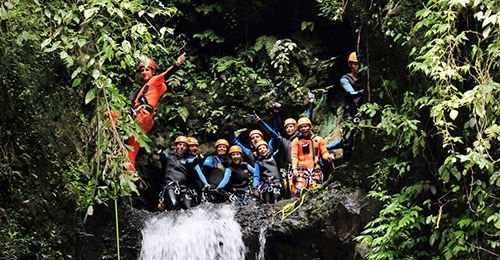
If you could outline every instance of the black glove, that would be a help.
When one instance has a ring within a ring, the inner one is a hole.
[[[161,154],[165,152],[165,147],[161,146],[158,146],[158,149],[157,154]]]
[[[310,91],[308,91],[308,97],[311,102],[314,102],[315,98],[315,94]]]
[[[232,113],[228,115],[224,118],[225,121],[228,125],[233,123],[234,118],[234,114]]]
[[[250,123],[254,123],[259,121],[260,119],[259,117],[255,112],[254,110],[253,114],[247,114],[245,118],[246,118],[246,120]]]
[[[279,110],[281,108],[281,104],[275,101],[271,100],[270,101],[271,105],[274,110]]]
[[[197,136],[198,135],[197,128],[197,127],[192,124],[190,124],[189,127],[191,128],[193,132],[193,136]]]

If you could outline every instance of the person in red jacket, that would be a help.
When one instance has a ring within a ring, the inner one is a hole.
[[[160,97],[167,91],[167,87],[164,82],[179,69],[180,65],[185,61],[185,53],[178,57],[176,63],[168,68],[168,69],[159,75],[155,75],[156,69],[156,64],[151,58],[145,61],[141,61],[139,65],[140,75],[144,82],[143,86],[133,98],[132,103],[133,114],[138,120],[140,125],[146,134],[150,131],[154,123],[153,117]],[[135,160],[140,147],[139,141],[138,143],[133,136],[128,139],[128,145],[132,146],[133,150],[128,150],[128,156],[131,164],[127,170],[130,171],[135,171]]]

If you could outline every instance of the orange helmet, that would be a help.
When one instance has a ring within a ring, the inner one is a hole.
[[[187,144],[188,142],[188,141],[187,137],[183,136],[178,136],[175,140],[174,144],[176,144],[180,142],[183,142]]]
[[[284,121],[284,126],[288,125],[289,124],[293,124],[297,125],[297,121],[296,120],[292,118],[289,118]]]
[[[234,146],[231,146],[229,150],[229,154],[237,152],[242,153],[243,153],[241,147],[237,145],[232,145]]]
[[[298,122],[298,126],[305,124],[310,124],[308,125],[312,126],[312,124],[310,120],[308,119],[310,118],[304,117],[303,117],[299,119]]]
[[[140,61],[139,65],[139,69],[140,69],[145,66],[150,68],[154,71],[156,71],[156,65],[154,61],[152,59],[148,58],[148,60],[144,61]]]
[[[257,142],[256,147],[257,149],[262,145],[268,146],[267,147],[269,150],[269,146],[267,142],[263,140],[261,140]]]
[[[187,144],[190,145],[199,145],[199,143],[197,139],[193,137],[187,137]]]
[[[261,131],[256,129],[254,130],[252,130],[249,134],[249,139],[252,135],[257,134],[259,134],[262,138],[263,136],[263,135]]]
[[[228,147],[226,148],[229,148],[229,144],[227,140],[225,139],[220,139],[218,140],[217,140],[214,146],[215,150],[216,149],[218,145],[224,145]]]
[[[352,54],[351,52],[348,58],[348,63],[350,62],[354,62],[358,63],[358,61],[357,57],[356,52],[352,52]]]

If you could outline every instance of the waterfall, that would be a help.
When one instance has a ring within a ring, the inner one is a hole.
[[[203,204],[203,205],[184,211],[178,211],[162,212],[147,220],[142,231],[142,237],[140,257],[141,260],[147,260],[170,259],[174,260],[181,259],[205,259],[209,260],[216,259],[245,259],[246,249],[242,237],[241,228],[234,218],[235,214],[235,210],[232,205],[222,204],[215,205],[211,204]]]
[[[259,245],[260,245],[258,254],[256,258],[258,260],[265,260],[265,250],[266,238],[268,226],[262,226],[259,233]]]

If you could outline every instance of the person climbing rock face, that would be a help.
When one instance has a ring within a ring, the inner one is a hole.
[[[157,70],[156,64],[152,59],[148,59],[139,63],[139,67],[140,75],[144,82],[143,88],[131,95],[133,114],[139,121],[139,124],[146,134],[150,131],[154,123],[153,117],[160,97],[167,91],[167,86],[164,84],[167,79],[174,74],[185,60],[185,53],[178,57],[176,63],[160,74],[155,76],[156,68]],[[127,170],[130,171],[135,171],[135,160],[140,147],[139,141],[138,143],[133,136],[128,139],[128,145],[132,146],[132,150],[129,150],[128,155],[131,164]]]
[[[351,71],[340,78],[340,83],[344,91],[344,103],[342,121],[352,121],[357,124],[360,120],[360,117],[358,112],[358,108],[362,105],[363,94],[364,92],[362,80],[359,74],[360,65],[359,64],[356,53],[352,52],[348,58],[348,65]],[[347,139],[344,138],[342,141],[343,157],[344,162],[349,161],[352,155],[354,148],[354,139],[355,133],[351,133]]]

